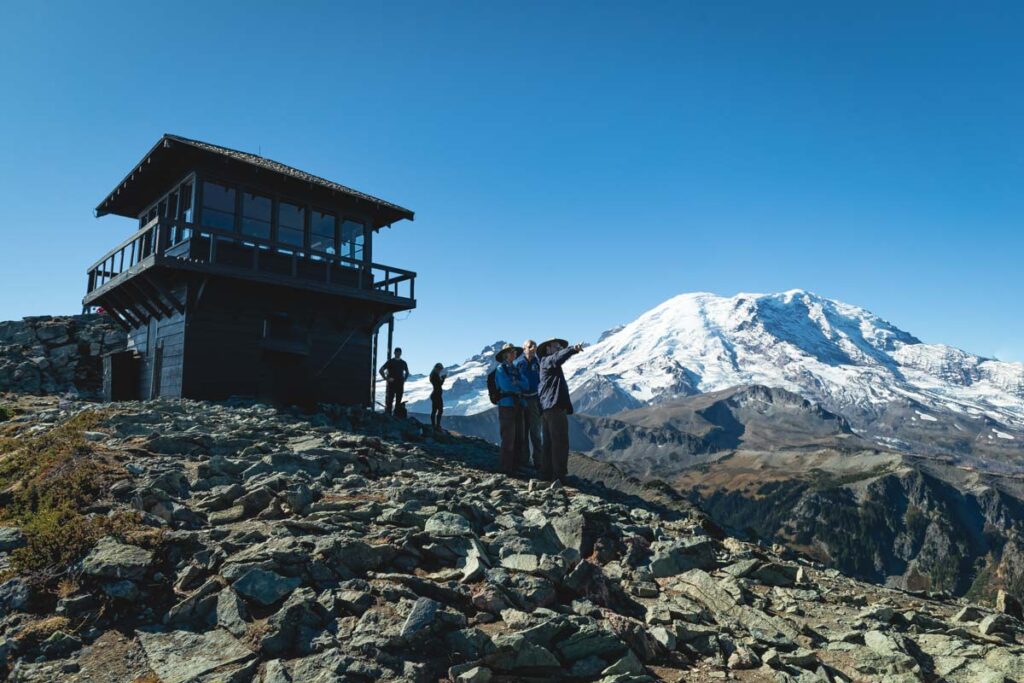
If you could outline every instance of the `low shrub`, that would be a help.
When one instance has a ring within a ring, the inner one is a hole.
[[[91,410],[82,412],[40,434],[0,436],[0,524],[19,526],[25,535],[26,545],[12,553],[11,570],[39,583],[55,582],[65,573],[68,566],[83,557],[101,537],[111,534],[123,537],[134,535],[145,536],[135,513],[103,515],[86,512],[88,507],[100,500],[113,482],[125,476],[124,468],[111,453],[107,452],[85,437],[85,432],[95,430],[106,416],[102,411]]]

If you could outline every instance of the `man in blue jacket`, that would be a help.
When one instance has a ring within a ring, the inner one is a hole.
[[[538,348],[540,357],[539,398],[543,418],[544,454],[542,474],[545,479],[552,481],[556,479],[563,481],[567,475],[567,468],[569,448],[568,417],[573,411],[568,388],[562,368],[565,361],[582,350],[582,343],[571,346],[563,339],[551,339],[541,344]]]
[[[525,465],[529,464],[530,458],[530,446],[532,445],[532,464],[538,471],[542,470],[543,462],[542,422],[538,393],[540,370],[540,363],[535,340],[527,339],[523,345],[523,354],[516,360],[516,365],[527,386],[527,390],[523,395],[524,438],[520,464]]]
[[[500,465],[502,472],[510,475],[515,473],[517,457],[523,448],[524,434],[522,411],[522,396],[528,388],[514,363],[523,350],[507,343],[496,355],[499,365],[495,373],[495,382],[501,395],[498,404],[500,435]]]

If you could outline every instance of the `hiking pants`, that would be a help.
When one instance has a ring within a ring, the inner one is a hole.
[[[539,400],[535,395],[524,398],[525,404],[523,410],[525,437],[523,443],[522,463],[527,465],[530,461],[530,453],[532,445],[532,460],[534,467],[539,471],[543,469],[543,457],[542,422]]]
[[[433,427],[440,428],[441,424],[441,418],[443,414],[443,397],[439,394],[431,394],[431,423]]]
[[[500,448],[500,470],[507,474],[513,474],[516,469],[517,455],[520,451],[523,439],[523,421],[520,406],[511,407],[499,406]]]
[[[569,449],[568,426],[568,416],[564,409],[555,408],[543,411],[544,443],[544,459],[542,471],[542,476],[549,481],[564,479],[567,475],[567,469]]]
[[[386,381],[385,415],[392,415],[394,405],[401,403],[404,391],[404,382],[397,381]]]

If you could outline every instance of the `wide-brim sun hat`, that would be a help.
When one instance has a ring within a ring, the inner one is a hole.
[[[505,345],[502,349],[495,354],[495,357],[498,362],[504,362],[504,356],[509,352],[513,352],[516,359],[523,353],[523,349],[510,343]]]
[[[537,353],[542,356],[549,355],[547,349],[552,344],[556,343],[560,344],[563,348],[567,348],[569,345],[567,340],[559,338],[551,338],[537,345]]]

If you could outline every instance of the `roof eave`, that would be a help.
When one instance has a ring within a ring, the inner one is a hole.
[[[174,136],[165,133],[121,181],[115,187],[94,210],[95,216],[100,217],[111,213],[103,207],[113,201],[120,192],[126,185],[149,161],[155,151],[163,147],[167,147]]]

